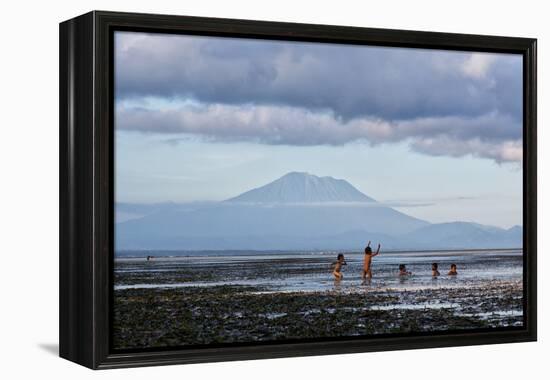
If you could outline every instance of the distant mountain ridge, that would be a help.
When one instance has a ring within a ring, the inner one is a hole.
[[[116,237],[115,242],[117,251],[147,249],[186,250],[230,250],[234,249],[257,250],[359,249],[368,240],[380,241],[387,249],[431,249],[514,248],[522,246],[522,229],[519,225],[507,230],[501,228],[465,222],[457,222],[433,224],[410,216],[386,206],[361,192],[347,181],[330,177],[320,177],[307,173],[291,172],[270,183],[248,191],[222,202],[200,202],[188,204],[163,203],[149,206],[145,205],[117,204],[117,214],[134,215],[132,219],[128,219],[116,224]]]
[[[448,247],[449,249],[465,247],[488,248],[516,248],[521,247],[523,229],[518,226],[507,229],[466,222],[450,222],[445,223],[431,224],[407,234],[403,237],[412,245],[421,246],[425,248],[439,248],[443,246]]]

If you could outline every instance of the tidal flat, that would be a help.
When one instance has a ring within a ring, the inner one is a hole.
[[[358,253],[347,253],[343,280],[338,282],[332,279],[330,271],[332,253],[318,253],[278,255],[258,255],[163,257],[147,261],[141,257],[116,260],[114,282],[113,346],[117,349],[130,349],[324,338],[452,331],[523,326],[522,252],[493,252],[418,254],[389,254],[375,258],[372,283],[363,284],[359,276],[362,256]],[[404,279],[396,276],[396,265],[404,261],[413,274]],[[432,260],[440,264],[441,277],[432,278],[429,270]],[[447,276],[445,269],[451,263],[457,263],[459,276]]]

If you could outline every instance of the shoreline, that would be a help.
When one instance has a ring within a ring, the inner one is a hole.
[[[411,333],[437,331],[486,329],[523,325],[523,256],[496,252],[492,254],[476,253],[442,257],[439,251],[435,255],[409,255],[403,260],[399,254],[379,255],[373,261],[373,278],[371,283],[362,284],[360,274],[363,266],[362,255],[347,255],[343,281],[334,281],[331,271],[332,255],[316,255],[296,257],[266,255],[258,259],[222,257],[200,259],[142,260],[116,261],[114,273],[113,344],[117,349],[276,341],[281,340]],[[458,276],[443,275],[436,279],[431,276],[431,264],[435,260],[443,270],[453,263],[458,265]],[[397,266],[404,261],[413,276],[397,277]]]

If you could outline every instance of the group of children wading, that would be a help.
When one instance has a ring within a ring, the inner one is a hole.
[[[364,283],[368,279],[369,283],[372,277],[371,265],[373,257],[379,255],[381,246],[379,243],[375,254],[370,246],[371,242],[369,241],[364,251],[364,257],[362,273],[361,277]],[[342,269],[343,265],[347,265],[343,254],[339,253],[337,257],[337,261],[332,264],[333,270],[332,274],[337,281],[343,279]],[[408,271],[405,264],[400,264],[398,276],[407,276],[412,275],[412,272]],[[436,277],[440,276],[437,263],[432,263],[432,276]],[[452,263],[448,275],[452,276],[457,274],[457,265]]]

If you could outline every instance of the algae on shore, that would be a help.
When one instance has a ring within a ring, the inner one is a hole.
[[[476,288],[462,289],[442,288],[401,292],[366,288],[364,292],[321,291],[317,292],[263,292],[262,287],[238,286],[190,287],[183,289],[128,289],[116,291],[114,299],[114,348],[119,349],[154,347],[186,346],[206,344],[284,340],[418,332],[442,331],[515,326],[522,325],[522,287],[520,282],[500,282]],[[405,305],[425,305],[411,308]]]

